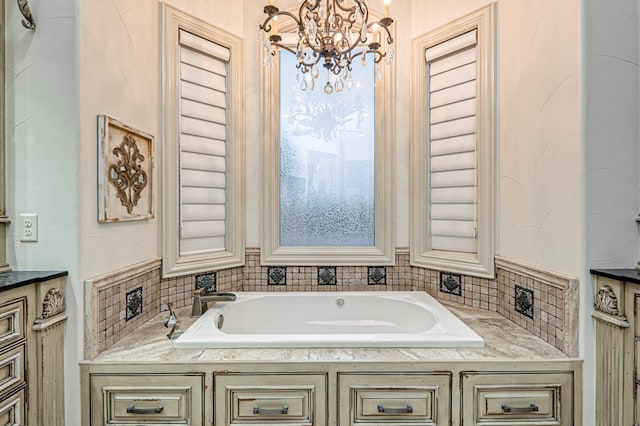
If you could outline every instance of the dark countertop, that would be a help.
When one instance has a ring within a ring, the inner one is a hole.
[[[49,280],[69,275],[67,271],[10,271],[8,272],[0,273],[0,292],[30,284]]]
[[[620,281],[631,282],[631,283],[640,284],[640,272],[635,269],[591,269],[590,271],[592,275],[600,276],[613,279]]]

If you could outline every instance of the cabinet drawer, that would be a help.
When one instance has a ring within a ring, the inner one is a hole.
[[[395,424],[450,425],[451,381],[451,373],[433,373],[431,374],[339,374],[340,425],[347,425],[358,423],[363,423],[369,425]]]
[[[282,374],[221,374],[215,376],[215,412],[216,424],[280,424],[315,425],[325,424],[326,414],[326,383],[327,379],[325,374],[304,374],[300,375]]]
[[[0,403],[0,424],[5,425],[19,426],[26,424],[26,414],[25,409],[26,405],[25,390],[24,388],[12,395],[3,399]]]
[[[25,368],[26,364],[25,359],[25,344],[22,344],[14,348],[0,354],[0,394],[4,394],[17,388],[25,382]]]
[[[202,411],[203,403],[202,399],[203,375],[120,375],[116,376],[106,375],[92,376],[92,413],[93,425],[163,424],[191,425],[202,424]]]
[[[0,305],[0,344],[7,345],[15,341],[17,341],[25,337],[26,317],[25,306],[26,308],[26,298],[19,298]]]
[[[462,373],[463,411],[463,425],[542,425],[546,426],[559,425],[573,425],[573,376],[571,372],[544,373]]]

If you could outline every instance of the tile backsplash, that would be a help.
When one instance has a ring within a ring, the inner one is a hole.
[[[211,286],[220,292],[233,291],[424,291],[439,299],[497,312],[571,356],[577,356],[577,280],[496,257],[496,279],[488,279],[414,267],[409,264],[409,250],[397,249],[395,266],[264,266],[260,264],[260,253],[258,249],[247,249],[245,266],[213,272],[161,279],[161,259],[154,259],[85,281],[85,296],[87,311],[85,315],[85,357],[90,360],[161,311],[167,310],[167,303],[171,302],[177,308],[191,305],[193,289],[204,286]],[[522,313],[525,303],[530,301],[531,305],[526,314]]]

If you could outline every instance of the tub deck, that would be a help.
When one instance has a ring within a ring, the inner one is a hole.
[[[167,339],[168,330],[163,325],[168,317],[168,312],[163,312],[99,355],[93,362],[142,363],[173,363],[262,362],[357,361],[402,362],[406,361],[505,360],[523,360],[532,361],[565,360],[570,359],[566,354],[525,330],[497,313],[446,302],[441,302],[484,339],[485,348],[311,348],[227,349],[174,349],[174,342]],[[190,318],[190,307],[178,309],[176,313],[181,321],[181,328],[185,329],[194,322],[196,318]]]

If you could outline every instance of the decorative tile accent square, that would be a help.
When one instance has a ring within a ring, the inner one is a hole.
[[[385,266],[368,266],[368,285],[386,285],[386,281],[387,277],[386,268]]]
[[[515,295],[514,297],[515,311],[532,319],[534,317],[533,313],[534,309],[534,295],[533,290],[528,289],[515,285]]]
[[[337,285],[337,281],[336,266],[319,266],[318,268],[317,281],[318,285]]]
[[[208,291],[217,292],[217,272],[210,272],[212,273],[201,274],[195,276],[195,289],[205,288],[207,292]]]
[[[268,285],[286,285],[286,267],[282,266],[271,266],[267,268],[267,279]]]
[[[440,292],[446,293],[454,295],[461,296],[462,294],[462,278],[460,274],[446,272],[440,271],[440,284],[439,288]]]
[[[139,287],[126,293],[126,315],[125,320],[130,320],[142,313],[143,299],[142,291],[142,287]]]

